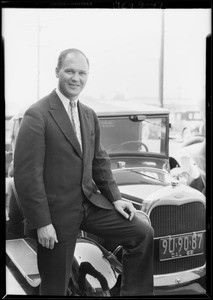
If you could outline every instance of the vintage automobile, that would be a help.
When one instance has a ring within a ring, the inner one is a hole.
[[[183,141],[187,141],[190,138],[196,136],[203,136],[204,134],[204,124],[201,112],[197,109],[193,110],[193,109],[189,110],[185,109],[187,110],[181,110],[173,112],[170,116],[171,128],[171,133],[174,137]]]
[[[124,200],[132,202],[138,211],[137,216],[150,223],[154,229],[154,291],[156,295],[187,294],[205,293],[206,256],[205,244],[206,238],[206,212],[205,195],[187,185],[188,174],[183,170],[177,171],[174,178],[170,173],[171,169],[175,170],[177,163],[173,158],[169,158],[169,111],[163,108],[119,101],[114,103],[98,103],[91,105],[97,113],[99,118],[101,131],[101,140],[110,157],[114,176]],[[122,263],[121,259],[122,249],[115,241],[108,241],[82,231],[76,245],[72,274],[71,273],[68,295],[104,296],[114,296],[119,288],[120,277],[122,276]],[[16,266],[29,284],[35,288],[39,285],[40,279],[36,264],[36,249],[23,234],[12,239],[9,234],[6,243],[6,248],[8,259],[8,268],[12,264]],[[7,221],[13,223],[12,218]],[[18,222],[14,222],[16,227]]]

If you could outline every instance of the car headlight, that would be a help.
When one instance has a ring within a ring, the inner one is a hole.
[[[170,173],[174,178],[178,180],[182,183],[185,184],[189,184],[189,180],[190,178],[189,172],[185,170],[180,167],[177,167],[175,168],[170,171]]]
[[[178,178],[180,182],[187,185],[188,183],[189,185],[189,177],[190,177],[188,172],[187,171],[183,171],[179,174]]]
[[[143,221],[149,223],[147,224],[151,225],[151,221],[148,215],[142,211],[141,210],[137,210],[135,214],[135,216]]]

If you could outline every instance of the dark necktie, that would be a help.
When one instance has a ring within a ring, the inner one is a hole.
[[[69,114],[71,121],[72,124],[77,137],[81,147],[81,151],[82,150],[82,146],[81,135],[79,119],[78,117],[77,104],[75,101],[70,101],[69,110]]]

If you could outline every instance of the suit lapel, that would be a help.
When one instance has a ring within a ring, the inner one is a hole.
[[[91,126],[89,122],[89,114],[88,109],[87,111],[80,102],[78,102],[78,106],[79,116],[81,126],[82,148],[83,146],[83,158],[86,163],[87,159],[87,154],[89,149],[91,132]]]
[[[63,105],[55,91],[53,91],[50,98],[50,113],[61,130],[67,139],[72,145],[76,151],[78,155],[82,158],[82,152],[76,135],[68,115]]]

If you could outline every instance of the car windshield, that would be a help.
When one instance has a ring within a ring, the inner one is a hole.
[[[109,154],[124,153],[134,153],[132,154],[142,153],[162,155],[164,156],[168,154],[166,153],[167,149],[166,144],[167,139],[166,132],[166,126],[167,118],[163,116],[153,117],[147,117],[139,115],[140,116],[116,117],[105,117],[99,118],[101,131],[101,141],[103,145]]]

